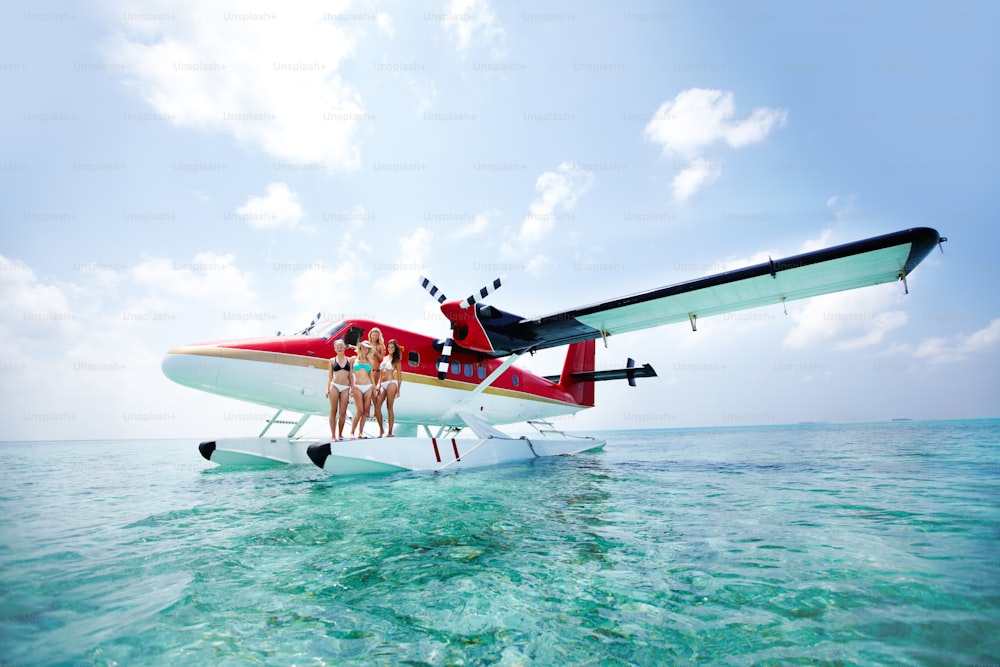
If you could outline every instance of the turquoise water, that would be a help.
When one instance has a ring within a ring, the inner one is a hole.
[[[606,452],[469,471],[334,480],[315,467],[223,471],[200,459],[194,441],[0,443],[0,664],[547,665],[788,664],[997,665],[1000,653],[1000,420],[981,420],[619,432],[607,433]]]

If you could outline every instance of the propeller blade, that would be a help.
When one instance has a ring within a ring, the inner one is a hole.
[[[484,299],[501,287],[501,283],[502,277],[496,279],[489,284],[480,289],[478,292],[471,295],[461,304],[462,308],[466,308]]]
[[[438,287],[432,283],[425,277],[421,276],[420,279],[421,285],[432,297],[436,298],[439,304],[444,303],[447,299],[444,293],[440,291]]]
[[[453,342],[452,338],[450,337],[445,340],[442,350],[442,356],[439,358],[437,366],[439,380],[444,380],[448,370]]]

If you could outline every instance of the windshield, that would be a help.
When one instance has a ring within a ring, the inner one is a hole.
[[[339,332],[344,326],[346,322],[340,321],[326,321],[317,323],[309,333],[309,335],[326,339],[330,339],[335,334]]]

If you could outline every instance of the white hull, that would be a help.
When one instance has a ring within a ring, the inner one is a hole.
[[[468,438],[444,438],[412,437],[370,438],[332,442],[290,439],[285,437],[243,438],[224,439],[202,443],[199,448],[206,459],[223,466],[273,466],[293,464],[315,464],[332,475],[344,475],[469,468],[527,460],[545,456],[568,455],[601,449],[606,444],[602,440],[580,437],[554,437],[539,436],[514,438],[489,436]]]

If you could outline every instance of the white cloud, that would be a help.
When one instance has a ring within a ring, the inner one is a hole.
[[[131,269],[130,274],[135,283],[152,291],[195,301],[204,301],[231,304],[244,304],[252,302],[257,297],[251,288],[252,274],[241,271],[235,266],[235,255],[210,252],[197,253],[192,262],[177,262],[164,258],[155,258],[144,261]]]
[[[1000,318],[992,320],[986,328],[979,330],[968,336],[959,336],[959,351],[972,354],[990,349],[996,346],[1000,338]]]
[[[701,154],[704,148],[721,141],[733,148],[738,148],[762,141],[776,128],[785,124],[788,111],[784,109],[757,108],[744,120],[736,120],[734,94],[728,91],[694,88],[679,93],[673,100],[666,101],[661,105],[645,128],[645,134],[647,138],[661,145],[663,153],[693,159]]]
[[[488,0],[452,0],[444,11],[443,21],[446,32],[454,37],[459,53],[464,55],[476,41],[485,46],[491,45],[494,57],[503,55],[503,44],[505,37],[505,31],[500,25]]]
[[[594,174],[572,163],[564,162],[554,171],[546,171],[536,180],[536,189],[539,194],[529,205],[528,211],[523,220],[517,239],[520,243],[529,245],[540,242],[555,225],[561,211],[568,212],[575,206],[580,197],[588,191],[593,182]]]
[[[525,268],[526,272],[532,275],[539,276],[549,267],[553,265],[552,259],[543,254],[536,254],[527,264]]]
[[[672,184],[674,198],[679,201],[683,201],[687,199],[702,187],[711,184],[719,178],[722,168],[720,163],[699,158],[695,160],[681,170],[675,177]]]
[[[720,271],[729,271],[748,267],[766,262],[770,259],[777,259],[830,247],[835,244],[832,229],[824,229],[820,233],[818,238],[805,240],[798,250],[792,253],[775,249],[761,250],[749,256],[729,259],[722,262],[718,262],[714,265],[721,267]]]
[[[985,327],[969,335],[958,334],[950,339],[944,338],[933,338],[922,341],[913,351],[914,356],[935,363],[943,363],[964,360],[978,353],[987,351],[996,347],[1000,344],[1000,318],[995,318]]]
[[[570,212],[581,198],[590,188],[594,179],[593,173],[573,163],[563,162],[553,171],[547,171],[540,175],[536,181],[537,196],[530,202],[520,227],[515,234],[507,229],[508,240],[500,245],[499,251],[503,257],[521,262],[533,252],[533,247],[544,240],[560,220],[572,219]],[[534,257],[527,262],[525,270],[536,277],[554,265],[554,261],[542,253],[535,253]]]
[[[449,238],[458,239],[466,238],[477,235],[485,231],[489,224],[489,217],[485,214],[477,214],[469,224],[459,228],[450,233]]]
[[[275,14],[231,0],[206,5],[195,0],[163,1],[143,6],[150,14],[160,11],[175,18],[169,21],[140,22],[121,21],[118,34],[107,48],[107,60],[127,66],[127,82],[153,109],[180,127],[220,132],[283,160],[321,163],[332,169],[356,169],[360,163],[360,152],[353,142],[358,123],[364,116],[360,96],[338,74],[339,65],[354,54],[355,38],[335,22],[320,20],[324,14],[338,13],[349,7],[346,2],[332,4],[315,0],[285,5]],[[127,6],[115,14],[122,17]]]
[[[826,229],[821,232],[819,238],[808,240],[804,242],[800,251],[801,253],[805,253],[830,247],[834,245],[832,240],[833,232],[831,229]]]
[[[855,216],[854,205],[857,198],[854,194],[847,196],[831,196],[826,203],[827,207],[838,222],[842,222]]]
[[[342,319],[348,317],[369,317],[372,313],[358,309],[366,299],[357,293],[358,276],[356,261],[345,262],[341,256],[336,267],[317,266],[303,271],[293,279],[292,295],[294,301],[302,306],[298,314],[298,319],[304,324],[318,312],[326,319]]]
[[[118,289],[107,289],[106,279],[92,275],[90,266],[78,276],[80,282],[59,282],[41,276],[23,262],[0,257],[0,354],[4,362],[0,378],[0,388],[9,438],[79,438],[112,434],[115,438],[142,433],[162,438],[164,423],[177,418],[178,411],[165,407],[159,390],[167,383],[159,372],[160,353],[169,346],[161,340],[178,320],[173,310],[163,307],[164,301],[145,295],[127,297],[133,307],[120,311]],[[116,287],[125,283],[125,274],[114,282]],[[156,312],[144,309],[155,302]],[[130,419],[130,415],[143,415],[141,420]],[[142,326],[142,335],[137,335],[136,325]]]
[[[426,78],[421,80],[411,77],[404,78],[408,87],[415,97],[416,101],[415,113],[418,117],[432,108],[434,99],[438,94],[435,84],[432,80]]]
[[[787,304],[788,313],[795,323],[783,340],[783,346],[793,349],[818,349],[851,350],[869,347],[881,343],[889,332],[906,324],[910,318],[906,312],[892,309],[901,292],[895,284],[891,284],[819,296]]]
[[[298,195],[290,190],[287,184],[282,182],[268,184],[265,196],[251,196],[244,205],[237,209],[238,218],[246,222],[252,227],[257,229],[280,228],[294,228],[298,226],[304,212],[298,201]]]
[[[371,246],[347,233],[338,243],[335,264],[330,266],[325,260],[309,264],[292,280],[292,300],[301,307],[297,316],[304,324],[318,312],[322,312],[324,318],[333,319],[352,317],[378,317],[372,310],[373,306],[367,289],[359,289],[370,279],[369,264],[366,260],[371,251]]]
[[[713,263],[709,265],[713,273],[718,273],[740,269],[760,264],[768,261],[769,258],[773,259],[779,256],[778,254],[770,251],[759,251],[747,257],[732,258],[722,261]],[[715,267],[719,267],[717,271]]]
[[[426,271],[426,260],[430,252],[433,233],[424,227],[418,227],[412,235],[399,239],[399,253],[395,259],[373,262],[372,267],[375,272],[384,274],[374,282],[375,287],[386,296],[399,297],[412,292],[418,284],[419,276]]]
[[[18,260],[10,259],[0,255],[0,334],[0,338],[7,340],[18,333],[24,334],[28,339],[44,341],[77,334],[82,327],[78,306],[71,301],[73,293],[61,286],[42,280],[29,266]]]
[[[753,110],[748,117],[741,120],[736,118],[733,92],[710,89],[693,88],[680,93],[660,106],[644,129],[645,138],[660,145],[664,154],[684,159],[689,164],[682,168],[673,181],[674,199],[685,200],[701,188],[717,180],[723,167],[722,162],[710,162],[702,158],[704,151],[715,144],[722,143],[736,149],[763,141],[778,127],[783,126],[787,120],[788,110],[762,107]]]
[[[376,24],[379,29],[390,38],[395,36],[392,17],[386,12],[383,11],[376,14]]]

